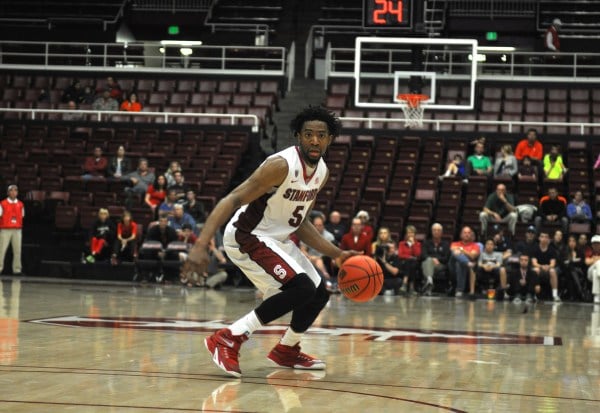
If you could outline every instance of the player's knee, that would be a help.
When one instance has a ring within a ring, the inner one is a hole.
[[[294,289],[298,297],[302,297],[304,300],[308,300],[312,298],[315,294],[316,290],[316,286],[310,278],[306,273],[301,273],[293,277],[289,282],[285,284],[284,289],[286,290],[290,289]]]

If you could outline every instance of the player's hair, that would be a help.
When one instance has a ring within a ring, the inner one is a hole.
[[[322,121],[327,124],[329,134],[336,138],[340,134],[341,126],[341,122],[337,116],[332,112],[321,106],[308,106],[299,113],[296,116],[290,123],[290,127],[294,135],[299,134],[300,133],[305,122],[317,120],[318,121]]]

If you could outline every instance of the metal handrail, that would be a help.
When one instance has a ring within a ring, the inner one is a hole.
[[[587,128],[596,127],[600,128],[600,123],[578,122],[574,123],[564,122],[539,122],[517,121],[474,120],[462,119],[455,120],[449,119],[423,119],[423,124],[431,124],[435,125],[435,130],[440,131],[441,124],[463,124],[508,126],[508,133],[512,133],[513,126],[555,126],[578,127],[581,135],[586,134],[585,129]],[[403,118],[352,117],[340,117],[340,121],[357,121],[364,122],[367,128],[373,128],[373,122],[392,123],[405,123],[407,119]]]
[[[103,116],[107,116],[115,115],[126,116],[155,117],[159,116],[163,117],[165,124],[176,117],[190,117],[229,118],[231,121],[231,125],[236,125],[236,120],[241,119],[253,119],[252,132],[258,132],[260,128],[260,121],[257,115],[251,114],[234,114],[212,113],[196,113],[174,112],[135,112],[113,111],[83,110],[46,109],[6,108],[0,108],[0,113],[4,112],[23,113],[32,115],[30,120],[36,120],[36,115],[44,113],[61,114],[71,114],[94,115],[97,117],[96,121],[103,121]]]
[[[230,74],[248,74],[260,76],[281,76],[285,74],[286,50],[282,47],[275,47],[230,45],[222,46],[194,45],[188,46],[193,54],[184,57],[180,51],[181,45],[163,45],[159,42],[99,43],[47,42],[16,41],[0,41],[0,69],[15,69],[40,68],[73,71],[97,70],[101,68],[108,70],[125,70],[133,68],[137,71],[161,71],[168,68],[172,73],[221,73],[226,70]],[[248,68],[237,69],[230,67],[232,63],[248,63]],[[156,51],[156,55],[150,55],[146,52],[150,48]],[[242,56],[247,52],[253,52],[254,56]],[[67,59],[74,60],[79,64],[64,61]],[[159,54],[161,47],[164,52]]]

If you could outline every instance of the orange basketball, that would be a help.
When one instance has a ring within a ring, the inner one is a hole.
[[[378,295],[383,285],[383,273],[379,264],[373,259],[364,255],[359,255],[348,258],[342,265],[338,274],[338,286],[340,291],[348,298],[357,302],[366,302]]]

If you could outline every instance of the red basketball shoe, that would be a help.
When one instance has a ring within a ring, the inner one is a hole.
[[[300,351],[299,342],[293,346],[289,346],[281,344],[276,345],[267,356],[271,361],[279,366],[297,369],[321,370],[325,369],[326,365],[325,362],[319,359],[315,358]]]
[[[239,350],[242,343],[248,340],[247,335],[241,335],[237,336],[232,334],[230,330],[225,328],[218,331],[205,339],[205,346],[211,354],[214,362],[217,366],[229,374],[235,377],[241,377],[241,372],[238,359],[239,355]]]

